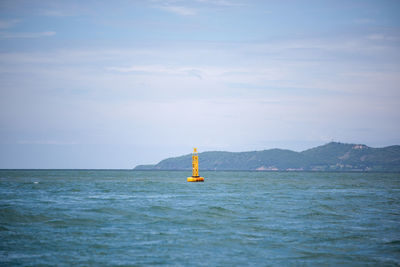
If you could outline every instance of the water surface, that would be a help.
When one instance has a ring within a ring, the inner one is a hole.
[[[3,169],[0,173],[0,263],[8,265],[74,265],[216,265],[220,266],[243,265],[273,266],[290,265],[364,265],[400,266],[400,174],[378,173],[323,173],[301,172],[200,172],[206,179],[206,183],[187,183],[186,178],[191,172],[169,171],[126,171],[68,170],[7,171]]]

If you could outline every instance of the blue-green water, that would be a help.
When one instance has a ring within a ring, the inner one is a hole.
[[[400,266],[400,174],[374,173],[249,172],[200,172],[206,179],[206,183],[187,183],[186,178],[191,172],[147,171],[84,171],[78,170],[8,171],[2,170],[0,174],[0,265],[156,265],[160,264],[189,266],[194,265],[230,266],[235,265],[269,266],[294,265],[364,265]]]

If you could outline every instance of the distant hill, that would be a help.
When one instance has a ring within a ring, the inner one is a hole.
[[[240,152],[228,152],[214,151],[199,153],[199,165],[201,170],[256,170],[275,171],[279,170],[330,171],[389,171],[400,172],[400,146],[396,145],[382,148],[374,148],[358,144],[348,144],[333,142],[327,144],[300,152],[280,149],[272,149],[260,151]],[[191,170],[191,154],[187,154],[179,157],[165,159],[154,165],[139,165],[134,168],[136,170]]]

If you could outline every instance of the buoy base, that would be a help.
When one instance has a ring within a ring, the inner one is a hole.
[[[187,177],[187,182],[204,182],[204,177]]]

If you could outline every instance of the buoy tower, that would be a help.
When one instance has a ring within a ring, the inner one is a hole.
[[[200,177],[199,175],[198,164],[198,155],[197,148],[194,148],[194,150],[192,156],[192,175],[191,177],[187,177],[187,181],[190,182],[204,182],[204,177]]]

